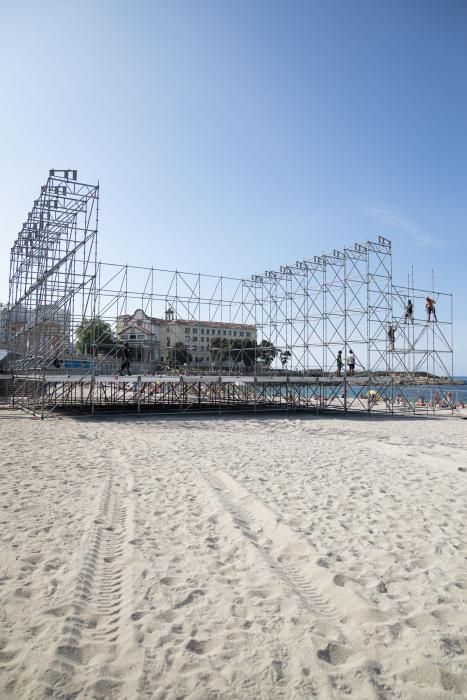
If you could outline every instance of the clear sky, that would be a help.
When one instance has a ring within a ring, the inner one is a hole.
[[[467,2],[463,0],[368,0],[342,1],[206,0],[82,0],[75,2],[0,0],[0,301],[8,299],[8,263],[10,247],[51,167],[77,169],[81,180],[101,183],[100,258],[109,261],[242,276],[382,235],[393,240],[395,277],[403,284],[413,263],[418,286],[430,286],[433,267],[438,289],[454,292],[456,372],[467,375]]]

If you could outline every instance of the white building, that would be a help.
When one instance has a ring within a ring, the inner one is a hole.
[[[126,342],[130,345],[132,352],[132,359],[135,361],[153,364],[158,364],[160,361],[160,343],[162,319],[151,317],[145,313],[142,309],[138,309],[132,314],[126,314],[122,315],[117,318],[117,338],[122,343]]]
[[[161,327],[161,363],[167,362],[171,350],[180,342],[191,355],[193,364],[202,367],[209,367],[212,361],[212,356],[210,350],[210,344],[214,338],[223,338],[230,341],[241,338],[256,341],[256,328],[252,325],[203,321],[189,321],[179,319],[164,321]],[[229,365],[226,361],[225,366]]]
[[[167,309],[165,319],[150,317],[140,308],[133,313],[117,317],[117,337],[120,342],[128,342],[132,349],[134,361],[141,361],[164,365],[168,364],[172,352],[177,345],[186,349],[191,357],[191,365],[202,368],[209,368],[212,363],[212,356],[210,350],[210,344],[214,338],[221,338],[230,341],[241,339],[248,339],[255,343],[257,339],[256,327],[254,325],[208,321],[199,321],[175,319],[173,309]],[[232,364],[227,361],[221,364],[226,367]]]

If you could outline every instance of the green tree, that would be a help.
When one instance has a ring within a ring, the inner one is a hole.
[[[230,358],[234,364],[244,363],[245,367],[250,367],[255,364],[256,354],[256,345],[254,341],[250,339],[238,338],[240,339],[233,339],[230,348]]]
[[[274,359],[277,355],[278,351],[274,345],[270,341],[263,339],[257,347],[257,358],[259,362],[261,362],[264,367],[270,368],[271,365]]]
[[[279,355],[282,366],[282,368],[285,368],[287,364],[289,359],[292,355],[292,353],[288,350],[284,351],[281,351]]]
[[[187,347],[181,342],[177,342],[173,349],[170,352],[167,359],[167,364],[171,367],[178,367],[192,362],[192,356],[189,352]]]
[[[106,322],[100,319],[84,319],[82,323],[76,330],[76,341],[75,348],[78,353],[92,355],[99,353],[103,353],[107,354],[112,348],[116,346],[116,340],[113,334],[111,326]]]
[[[260,362],[264,366],[269,367],[277,353],[276,349],[270,341],[263,340],[258,346],[252,339],[246,338],[237,338],[231,339],[216,337],[211,340],[210,347],[211,360],[221,366],[223,362],[228,361],[235,365],[242,362],[248,368],[254,366],[256,362]]]
[[[213,362],[220,366],[223,362],[227,360],[229,356],[229,348],[230,350],[229,341],[225,338],[215,337],[211,339],[209,349],[212,362]]]

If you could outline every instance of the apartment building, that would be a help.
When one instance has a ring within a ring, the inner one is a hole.
[[[7,348],[8,344],[9,332],[9,309],[8,305],[0,302],[0,348]]]
[[[230,323],[202,321],[188,321],[180,319],[164,321],[161,327],[161,363],[165,362],[171,350],[178,343],[182,343],[192,356],[192,362],[201,367],[209,367],[211,362],[210,343],[213,338],[225,338],[229,340],[240,338],[256,341],[256,327],[252,325]]]
[[[5,304],[0,304],[0,348],[8,348],[11,343],[14,352],[31,356],[52,357],[70,352],[70,316],[63,310],[47,305],[40,305],[34,308],[28,308],[24,306],[17,306],[12,310]]]

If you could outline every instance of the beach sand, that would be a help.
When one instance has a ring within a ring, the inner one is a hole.
[[[1,462],[0,479],[1,555],[0,588],[0,698],[198,698],[290,698],[423,699],[467,697],[467,423],[460,419],[305,417],[204,417],[84,419],[57,418],[41,421],[3,411],[0,415]]]

